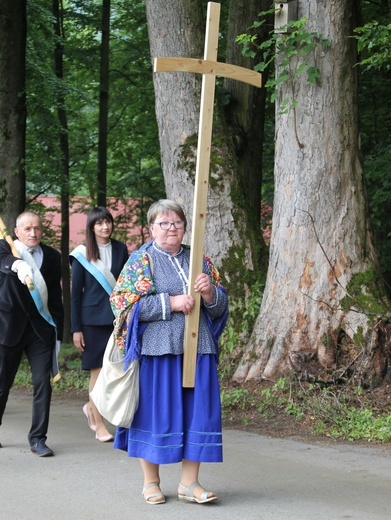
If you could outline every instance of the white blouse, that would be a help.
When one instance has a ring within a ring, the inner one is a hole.
[[[112,246],[111,241],[107,244],[98,244],[100,260],[102,261],[106,268],[111,269],[112,261]]]

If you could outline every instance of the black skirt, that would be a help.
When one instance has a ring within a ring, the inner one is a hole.
[[[85,344],[84,351],[82,354],[82,370],[88,370],[102,367],[103,356],[108,341],[113,330],[113,325],[94,326],[82,325],[82,330]]]

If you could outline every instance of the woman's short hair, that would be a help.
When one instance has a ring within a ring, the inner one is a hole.
[[[155,221],[157,216],[160,214],[166,214],[170,212],[175,212],[178,216],[184,223],[184,230],[186,231],[187,224],[187,220],[183,209],[181,205],[173,200],[167,199],[160,199],[151,205],[148,211],[147,216],[148,226],[152,225]]]
[[[87,258],[89,261],[93,260],[97,260],[99,257],[99,249],[97,244],[95,235],[94,231],[94,227],[96,223],[105,220],[112,223],[114,228],[114,220],[112,215],[107,208],[100,206],[95,207],[88,213],[86,227],[86,248]]]

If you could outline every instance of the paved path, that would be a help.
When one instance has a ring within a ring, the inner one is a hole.
[[[31,400],[23,394],[12,392],[0,432],[0,437],[3,447],[0,451],[0,520],[154,520],[208,519],[213,520],[338,520],[343,519],[366,520],[389,520],[391,516],[391,452],[381,448],[308,444],[293,440],[274,439],[239,431],[224,431],[224,464],[202,465],[200,481],[217,492],[220,498],[219,503],[203,505],[180,503],[176,496],[180,466],[176,465],[162,466],[162,488],[167,497],[167,503],[160,506],[148,506],[141,497],[141,472],[138,462],[112,447],[111,443],[102,444],[95,440],[81,409],[83,401],[55,398],[52,407],[48,444],[55,452],[55,458],[40,458],[29,452],[26,437],[30,424]]]

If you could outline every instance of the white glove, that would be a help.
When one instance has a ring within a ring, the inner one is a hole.
[[[12,268],[11,269],[15,272],[16,272],[19,279],[25,286],[26,284],[26,277],[29,276],[31,281],[33,282],[34,280],[33,273],[32,269],[28,263],[22,260],[17,260],[12,264]]]

